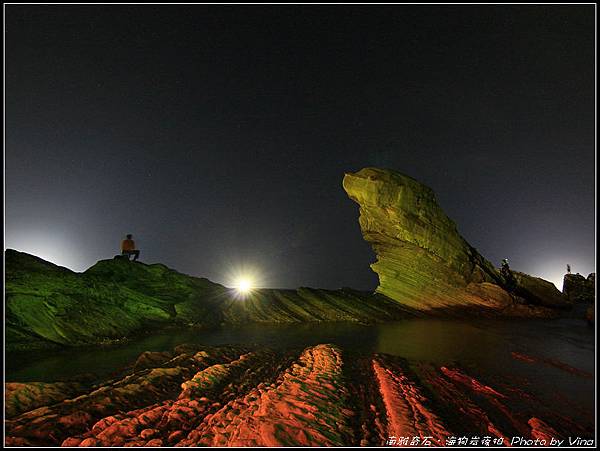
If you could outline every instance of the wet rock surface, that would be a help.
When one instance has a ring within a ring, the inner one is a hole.
[[[21,402],[18,409],[7,410],[5,445],[18,446],[322,446],[399,444],[401,440],[427,440],[436,445],[465,436],[507,442],[514,436],[530,438],[579,436],[593,437],[593,414],[574,419],[539,399],[528,381],[480,375],[476,369],[455,362],[440,364],[409,360],[387,354],[356,353],[330,344],[321,344],[301,349],[283,351],[237,346],[208,347],[199,345],[181,345],[169,353],[146,354],[112,379],[89,385],[45,384],[31,388],[7,383],[6,400],[13,400],[25,393],[37,402],[29,404]],[[526,365],[550,365],[574,378],[591,376],[563,363],[516,353],[512,357]]]

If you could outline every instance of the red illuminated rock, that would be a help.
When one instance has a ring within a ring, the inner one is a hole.
[[[588,372],[574,367],[554,358],[536,357],[517,352],[512,352],[512,355],[515,359],[530,363],[540,363],[558,368],[569,373],[582,377],[587,378],[591,378],[594,376]]]
[[[593,436],[593,417],[588,424],[573,420],[545,406],[521,384],[493,381],[474,376],[456,363],[439,366],[424,363],[412,364],[401,358],[385,354],[357,355],[329,343],[283,353],[242,347],[225,347],[179,346],[165,358],[143,358],[149,368],[138,367],[133,372],[85,389],[81,395],[29,410],[6,421],[6,445],[15,446],[124,447],[155,446],[305,446],[384,445],[393,439],[395,445],[405,438],[427,439],[434,445],[443,445],[450,437],[467,434],[507,441],[512,436],[531,438],[555,437],[563,438],[574,431],[584,437]],[[534,358],[521,359],[530,363]]]
[[[242,398],[237,398],[220,409],[193,431],[178,445],[183,446],[205,445],[210,446],[334,446],[338,444],[352,442],[352,430],[348,422],[354,413],[345,406],[348,402],[349,393],[343,382],[342,367],[342,358],[339,349],[329,345],[320,345],[305,350],[298,360],[280,376],[276,382],[267,386],[258,386]]]
[[[537,439],[544,440],[548,443],[550,443],[552,439],[557,439],[560,434],[540,419],[534,417],[529,420],[528,423],[531,427],[531,434],[532,438]]]
[[[410,380],[401,370],[397,369],[393,371],[386,367],[376,358],[373,362],[373,368],[386,410],[388,423],[387,430],[389,436],[402,437],[418,437],[422,439],[426,437],[432,438],[434,444],[444,443],[446,438],[452,435],[447,429],[443,422],[426,404],[428,400],[423,394],[415,382]]]

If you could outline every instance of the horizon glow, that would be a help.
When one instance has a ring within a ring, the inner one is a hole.
[[[35,256],[58,266],[64,267],[75,272],[83,272],[95,263],[82,264],[67,240],[62,237],[53,237],[55,240],[46,240],[28,234],[27,244],[17,245],[6,243],[5,249],[12,249]],[[595,268],[588,269],[586,264],[575,258],[567,259],[560,259],[546,260],[543,265],[528,271],[524,268],[513,268],[532,276],[541,278],[553,284],[559,291],[563,291],[564,276],[567,272],[563,261],[571,261],[571,274],[579,274],[587,278],[590,273],[595,272]],[[230,270],[226,277],[229,282],[224,284],[234,289],[239,296],[246,296],[258,287],[270,288],[263,283],[259,271],[246,265],[236,265],[235,269]],[[204,278],[203,274],[196,275]],[[219,283],[216,279],[212,281]],[[582,268],[587,268],[582,272]]]

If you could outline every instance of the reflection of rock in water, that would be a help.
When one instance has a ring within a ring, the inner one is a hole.
[[[282,352],[238,346],[208,347],[197,345],[182,345],[167,353],[145,353],[131,366],[113,379],[89,387],[83,384],[8,384],[6,394],[7,414],[6,445],[127,446],[296,446],[384,445],[392,436],[396,444],[407,438],[421,442],[427,437],[435,446],[464,435],[497,442],[516,435],[530,438],[551,437],[562,438],[575,434],[584,437],[593,436],[593,418],[578,424],[547,406],[520,385],[475,374],[455,363],[436,365],[429,363],[410,364],[407,360],[387,354],[356,354],[327,343],[296,351]],[[553,366],[568,371],[576,377],[586,376],[553,361]],[[514,355],[528,364],[536,364],[535,357]]]

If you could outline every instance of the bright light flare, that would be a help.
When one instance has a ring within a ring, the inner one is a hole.
[[[253,285],[250,279],[248,278],[241,278],[236,281],[235,287],[239,295],[246,295],[250,293],[253,289]]]
[[[232,261],[224,263],[223,267],[227,267],[227,270],[223,271],[224,286],[228,287],[231,297],[238,300],[244,300],[257,294],[260,289],[265,286],[266,282],[262,271],[256,265],[245,263]]]

